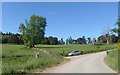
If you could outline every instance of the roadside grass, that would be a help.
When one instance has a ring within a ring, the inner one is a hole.
[[[83,54],[98,52],[106,50],[115,48],[117,46],[115,45],[104,45],[97,47],[99,46],[93,45],[36,45],[36,48],[32,49],[29,49],[22,45],[16,45],[6,44],[2,44],[2,72],[5,73],[27,73],[27,72],[31,73],[35,71],[36,69],[40,71],[42,71],[48,68],[61,63],[62,62],[66,60],[63,57],[68,55],[69,52],[76,50],[82,50]],[[40,58],[36,59],[35,54],[38,52],[40,52]],[[63,52],[64,50],[64,54]]]
[[[119,70],[120,72],[120,66],[118,65],[118,61],[120,65],[120,63],[119,60],[120,62],[120,56],[118,58],[118,51],[120,55],[120,52],[120,51],[116,50],[114,50],[108,54],[105,58],[105,62],[109,67],[118,72]]]
[[[118,73],[120,73],[120,50],[118,50]]]
[[[0,74],[2,74],[2,45],[0,43]]]

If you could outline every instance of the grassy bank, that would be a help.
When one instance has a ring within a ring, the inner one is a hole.
[[[6,44],[6,46],[4,43],[3,48],[2,61],[3,65],[2,63],[2,69],[3,73],[17,73],[28,72],[32,72],[33,69],[41,68],[40,69],[41,72],[42,70],[47,68],[48,67],[52,67],[50,66],[56,65],[63,61],[63,60],[62,56],[53,54],[47,54],[43,52],[41,52],[40,56],[41,54],[40,58],[36,59],[35,55],[36,53],[37,52],[33,49],[28,49],[21,45],[10,45]]]
[[[2,47],[2,69],[3,73],[16,73],[31,72],[36,71],[34,70],[39,69],[39,71],[41,71],[49,67],[59,64],[66,59],[63,59],[64,56],[67,56],[68,53],[75,50],[82,50],[83,54],[91,53],[95,52],[104,51],[102,50],[112,49],[116,47],[116,45],[104,45],[100,46],[90,45],[36,45],[36,48],[32,49],[25,48],[25,46],[21,45],[17,45],[3,44]],[[40,58],[36,59],[35,55],[38,51],[40,54]],[[64,50],[64,55],[63,53]]]
[[[120,51],[116,50],[114,50],[108,54],[105,58],[105,63],[111,68],[116,71],[118,71],[119,70],[120,72],[120,66],[119,67],[118,62],[120,65],[120,56],[118,58],[118,51],[120,55],[120,52]]]

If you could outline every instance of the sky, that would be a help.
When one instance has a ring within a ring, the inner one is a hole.
[[[113,28],[115,27],[114,24],[116,23],[118,16],[118,3],[116,2],[3,2],[2,5],[2,32],[6,32],[19,33],[18,30],[20,23],[25,23],[25,19],[29,20],[30,16],[34,14],[41,16],[46,17],[47,21],[47,25],[45,33],[45,36],[52,36],[60,38],[64,38],[64,40],[70,36],[74,39],[84,36],[87,38],[87,37],[96,38],[99,36],[109,28]]]
[[[69,2],[67,1],[72,2],[118,2],[120,0],[0,0],[3,2],[29,2],[27,1],[32,2]]]

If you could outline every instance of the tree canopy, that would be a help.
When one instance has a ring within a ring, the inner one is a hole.
[[[119,26],[117,28],[113,28],[112,31],[118,34],[118,38],[120,39],[120,17],[119,15],[118,22],[117,21],[115,25]]]
[[[46,18],[41,16],[35,15],[33,15],[31,16],[29,21],[25,20],[25,24],[23,23],[20,24],[19,29],[19,30],[22,34],[25,45],[29,46],[30,47],[34,47],[34,44],[38,43],[38,42],[43,40],[44,38],[45,33],[45,29],[47,25]]]

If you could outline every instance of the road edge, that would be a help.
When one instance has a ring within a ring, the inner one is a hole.
[[[110,67],[105,60],[105,58],[108,56],[106,55],[103,59],[104,64],[115,73],[117,73],[119,72],[115,70]]]

